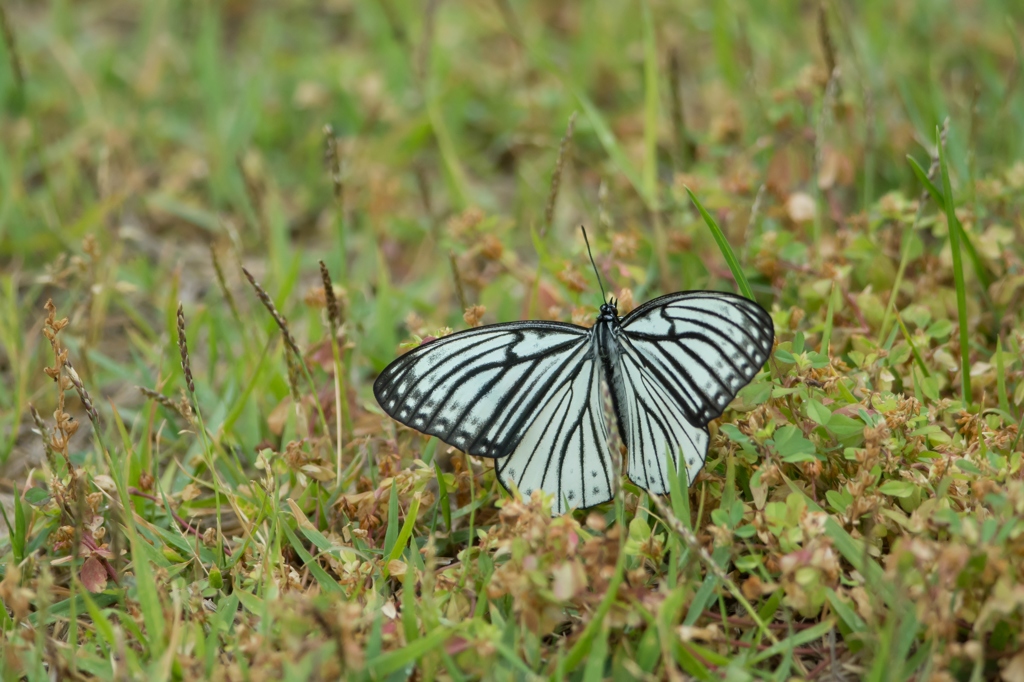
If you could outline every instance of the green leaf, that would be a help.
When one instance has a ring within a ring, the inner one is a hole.
[[[720,431],[724,433],[732,441],[740,445],[741,449],[745,452],[757,455],[758,450],[749,437],[744,434],[733,424],[724,424],[720,426]]]
[[[796,364],[796,357],[788,350],[780,347],[775,352],[774,357],[779,362],[787,364]]]
[[[955,462],[955,466],[962,471],[978,476],[982,475],[983,472],[973,463],[966,459],[959,459]]]
[[[879,488],[880,493],[900,498],[906,498],[912,496],[918,487],[908,481],[900,481],[890,480],[882,484]]]
[[[50,500],[52,496],[45,489],[33,486],[24,491],[24,500],[33,506],[39,507],[47,504]]]
[[[738,394],[745,404],[751,406],[756,406],[761,405],[768,401],[772,395],[773,384],[769,381],[756,381],[744,387]]]
[[[820,402],[810,397],[805,403],[808,417],[817,423],[822,426],[827,426],[831,419],[832,415],[831,411]]]
[[[926,335],[934,339],[943,340],[949,337],[953,330],[953,326],[952,322],[946,319],[940,319],[931,324],[925,331]]]
[[[745,539],[751,538],[755,536],[758,530],[751,524],[746,524],[735,529],[734,534],[738,537]]]
[[[864,423],[857,419],[841,414],[832,413],[829,422],[827,426],[827,430],[839,438],[844,439],[863,435]]]
[[[814,459],[815,448],[813,443],[804,436],[800,429],[792,425],[786,425],[776,430],[773,441],[779,455],[785,461],[809,461],[802,456],[811,455],[810,459]],[[792,460],[787,458],[797,458]]]
[[[839,513],[844,513],[849,505],[852,501],[852,496],[849,500],[842,492],[835,490],[828,490],[826,493],[826,501]]]

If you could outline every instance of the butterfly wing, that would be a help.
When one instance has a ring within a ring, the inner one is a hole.
[[[399,422],[428,434],[473,455],[503,458],[516,448],[555,390],[580,362],[581,352],[590,347],[590,333],[587,329],[563,323],[537,321],[489,325],[464,331],[423,344],[395,360],[380,375],[374,383],[374,395],[384,411]]]
[[[554,513],[561,514],[575,507],[589,507],[612,499],[617,474],[614,470],[603,407],[601,384],[602,368],[597,354],[588,346],[579,350],[558,384],[552,387],[550,397],[512,454],[496,462],[497,477],[507,490],[513,481],[526,498],[537,488],[555,496]]]
[[[724,411],[736,394],[762,367],[773,346],[774,330],[771,318],[759,305],[743,297],[725,293],[701,291],[670,294],[647,302],[622,319],[617,337],[619,361],[613,369],[615,396],[629,453],[629,476],[637,485],[663,495],[668,491],[667,453],[672,456],[678,472],[681,454],[690,482],[704,465],[709,437],[705,426]]]

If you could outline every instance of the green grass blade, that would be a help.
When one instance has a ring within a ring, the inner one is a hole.
[[[897,323],[905,340],[909,346],[916,364],[926,378],[930,377],[930,374],[925,363],[923,358],[918,350],[914,341],[903,321],[901,316],[897,312],[896,318]]]
[[[383,547],[385,557],[390,555],[397,541],[399,530],[399,507],[398,494],[396,482],[392,479],[388,508],[388,523],[385,534],[384,546]]]
[[[763,661],[798,646],[820,639],[834,627],[833,619],[827,619],[809,628],[802,630],[759,652],[749,659],[752,664]]]
[[[596,136],[615,166],[630,182],[644,201],[648,208],[653,210],[657,204],[655,196],[648,193],[641,174],[638,174],[600,110],[584,92],[572,85],[566,78],[563,82],[586,116]]]
[[[826,313],[826,319],[822,334],[822,338],[820,346],[820,352],[828,358],[830,351],[830,345],[834,322],[834,314],[836,301],[840,295],[837,285],[833,282]]]
[[[686,191],[692,201],[697,208],[712,234],[742,294],[748,298],[754,300],[753,292],[744,274],[737,258],[724,234],[714,219],[707,211],[692,191],[687,186]]]
[[[445,121],[440,103],[440,96],[437,92],[439,86],[433,83],[433,77],[427,88],[426,105],[427,113],[439,148],[450,187],[459,207],[467,207],[470,202],[469,183],[461,162],[451,133]]]
[[[853,632],[860,633],[864,633],[868,631],[868,626],[852,607],[842,600],[832,588],[826,587],[826,596],[830,605],[836,614]]]
[[[572,671],[591,653],[593,642],[603,626],[603,622],[611,608],[617,596],[619,586],[623,583],[626,560],[626,555],[625,551],[620,551],[613,576],[609,582],[607,591],[590,621],[588,623],[583,632],[566,655],[563,661],[563,670]]]
[[[992,274],[984,264],[973,243],[967,235],[953,210],[954,223],[949,227],[951,234],[955,228],[961,245],[971,261],[975,274],[983,286],[981,295],[988,300],[988,290],[994,279]],[[907,159],[915,175],[923,185],[940,209],[948,213],[945,198],[950,190],[940,190],[932,181],[928,179],[927,174],[917,161],[908,154]]]
[[[441,646],[451,633],[450,628],[440,628],[421,638],[401,648],[380,655],[367,662],[367,670],[378,679],[384,678],[404,668],[409,668],[410,673],[415,662],[429,652]]]
[[[419,601],[419,596],[416,592],[417,572],[411,569],[406,571],[403,577],[403,586],[401,596],[401,618],[406,642],[412,642],[419,638],[420,634],[417,617],[417,608]]]
[[[436,460],[433,462],[439,490],[439,498],[438,502],[446,525],[446,529],[450,532],[452,525],[451,505],[447,488],[443,473],[440,468],[439,464]]]
[[[118,467],[108,455],[108,461],[122,504],[122,519],[129,541],[133,561],[132,565],[135,577],[135,591],[147,632],[146,645],[152,655],[156,656],[163,651],[165,626],[165,616],[159,595],[162,590],[157,583],[147,556],[152,548],[140,536],[133,517],[133,508],[127,491],[127,471],[133,450],[131,439],[118,411],[112,408],[112,414],[118,431],[121,437],[125,455],[122,459],[123,466]]]
[[[20,564],[24,558],[26,537],[23,504],[18,486],[16,483],[13,487],[13,499],[15,522],[11,524],[4,505],[0,504],[0,513],[3,517],[8,530],[8,538],[11,542],[12,556],[15,564]]]
[[[606,622],[595,640],[589,656],[584,667],[583,676],[583,682],[600,682],[604,679],[604,675],[608,654],[608,642],[609,628]]]
[[[1006,383],[1006,370],[1002,348],[1001,338],[997,338],[995,357],[996,369],[997,397],[1000,410],[1007,415],[1011,415],[1010,406]]]
[[[283,522],[279,524],[293,549],[316,580],[321,589],[327,592],[337,594],[344,594],[344,590],[333,577],[332,577],[321,567],[319,563],[305,548],[295,532],[288,523]]]
[[[389,560],[393,561],[399,559],[402,555],[408,543],[411,536],[417,519],[421,498],[417,495],[413,499],[403,524],[395,542],[388,556]]]
[[[951,184],[945,150],[942,143],[940,130],[936,126],[936,142],[939,151],[940,169],[942,179],[945,209],[949,231],[953,263],[953,272],[958,314],[961,375],[961,385],[964,404],[969,406],[972,402],[970,373],[969,344],[969,334],[966,304],[966,288],[963,271],[960,232],[955,214]]]
[[[641,0],[641,10],[643,30],[644,64],[644,148],[645,152],[642,177],[645,195],[652,198],[657,202],[657,177],[658,155],[657,144],[660,103],[658,81],[659,77],[657,52],[654,23],[648,0]]]
[[[944,198],[941,191],[931,180],[925,170],[912,155],[907,153],[906,158],[919,182],[923,185],[930,195],[940,206],[944,206]]]

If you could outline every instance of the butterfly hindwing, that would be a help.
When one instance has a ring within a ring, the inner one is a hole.
[[[564,380],[551,389],[550,396],[512,454],[495,462],[499,481],[508,489],[513,481],[523,496],[528,497],[533,490],[540,489],[555,496],[552,512],[560,514],[574,507],[589,507],[612,499],[617,473],[613,469],[601,393],[602,367],[591,346],[579,350],[577,361],[571,364],[574,369],[565,375]]]
[[[550,396],[551,391],[578,362],[580,350],[589,347],[589,330],[573,325],[554,322],[516,322],[486,326],[461,332],[426,343],[410,351],[390,364],[374,382],[374,395],[383,409],[398,421],[474,455],[489,457],[504,457],[513,451]]]
[[[686,470],[690,483],[704,465],[708,444],[708,432],[706,427],[692,424],[682,406],[658,378],[645,369],[636,352],[627,345],[621,353],[615,383],[616,406],[621,416],[620,431],[628,449],[628,474],[631,480],[643,489],[659,494],[666,494],[669,490],[669,475],[668,458],[672,457],[675,471]]]

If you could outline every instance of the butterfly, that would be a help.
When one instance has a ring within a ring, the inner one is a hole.
[[[523,321],[485,325],[426,342],[391,362],[376,379],[373,389],[377,402],[391,418],[473,455],[494,458],[497,477],[507,491],[514,485],[525,497],[538,489],[554,496],[554,515],[611,501],[621,472],[610,438],[604,405],[608,393],[619,436],[627,447],[627,475],[638,487],[660,495],[669,491],[669,456],[677,472],[684,466],[690,485],[705,463],[709,440],[708,423],[719,416],[739,391],[761,370],[774,344],[774,327],[771,317],[759,304],[738,295],[711,291],[683,291],[654,298],[619,318],[615,299],[602,304],[595,324],[590,328],[554,321]]]

